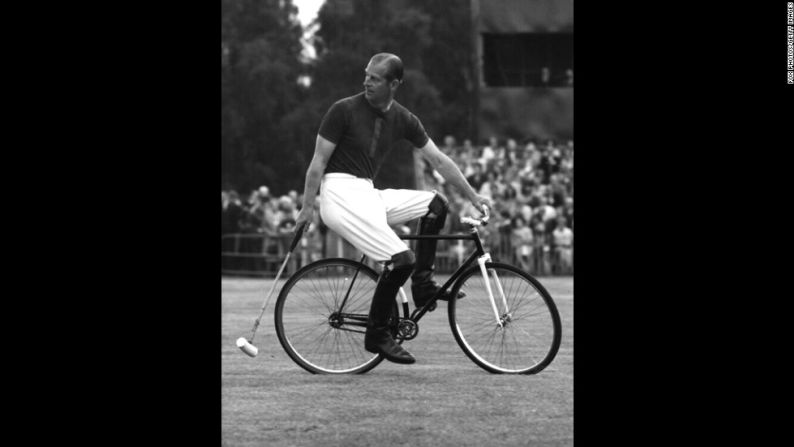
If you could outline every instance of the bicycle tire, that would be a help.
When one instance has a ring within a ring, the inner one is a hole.
[[[275,325],[278,338],[283,348],[292,360],[304,369],[314,374],[349,374],[364,373],[375,367],[383,360],[382,356],[367,352],[364,348],[364,333],[349,331],[365,329],[361,327],[334,327],[330,319],[343,300],[349,284],[355,276],[355,283],[346,302],[344,312],[367,316],[379,275],[370,267],[352,260],[340,258],[322,259],[306,265],[290,277],[280,292],[276,303],[275,314]],[[395,301],[392,314],[397,315],[397,305]]]
[[[552,362],[558,351],[561,340],[561,323],[558,310],[549,293],[536,279],[518,268],[507,264],[486,262],[491,287],[497,309],[495,314],[478,265],[467,270],[455,284],[453,296],[460,290],[466,293],[465,299],[448,301],[449,323],[458,345],[475,364],[492,373],[503,374],[534,374],[541,371]],[[492,278],[492,271],[496,272],[506,299],[502,300],[501,295]],[[505,326],[500,329],[496,315],[500,317]],[[509,312],[505,312],[503,301],[507,302]]]

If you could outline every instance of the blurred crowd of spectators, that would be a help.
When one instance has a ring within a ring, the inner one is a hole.
[[[233,233],[265,233],[269,235],[275,235],[281,233],[288,233],[293,230],[301,202],[301,198],[296,191],[292,190],[287,195],[279,196],[271,196],[268,186],[263,186],[253,191],[243,201],[236,190],[222,191],[222,235]]]
[[[572,273],[573,261],[573,141],[566,142],[527,140],[519,143],[514,139],[506,139],[503,143],[491,136],[487,145],[475,146],[467,139],[459,145],[454,137],[446,136],[440,149],[456,163],[474,189],[493,200],[494,207],[489,225],[480,229],[481,238],[495,259],[515,264],[527,271],[539,274],[560,273]],[[222,191],[222,234],[239,233],[263,233],[269,235],[283,235],[292,233],[302,197],[294,190],[283,196],[273,196],[266,185],[253,191],[243,200],[235,190]],[[450,213],[443,232],[458,232],[467,230],[460,223],[460,215],[479,216],[479,212],[424,161],[420,161],[419,189],[441,191],[450,201]],[[307,234],[303,246],[312,252],[311,260],[325,257],[325,237],[328,231],[315,212],[315,225],[320,231]],[[407,234],[417,230],[406,225],[394,229]],[[459,246],[450,245],[449,250],[455,251]]]
[[[573,141],[566,142],[526,140],[520,144],[514,139],[507,139],[503,142],[492,136],[486,146],[474,147],[469,139],[458,145],[454,137],[446,136],[441,150],[454,160],[474,189],[493,200],[494,208],[490,224],[479,231],[484,241],[503,261],[517,264],[525,270],[538,273],[571,273],[573,264]],[[436,172],[424,162],[424,188],[441,190],[450,200],[451,218],[447,220],[448,231],[462,231],[459,215],[479,215],[467,201]]]

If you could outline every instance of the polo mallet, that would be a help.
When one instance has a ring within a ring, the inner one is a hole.
[[[258,353],[257,347],[253,345],[254,337],[266,308],[277,286],[279,279],[289,260],[290,256],[301,239],[304,230],[309,222],[304,222],[298,229],[292,241],[288,252],[276,276],[272,286],[261,309],[259,316],[255,321],[252,331],[251,337],[247,340],[243,337],[237,338],[236,343],[237,347],[241,349],[246,354],[251,357],[255,357]]]

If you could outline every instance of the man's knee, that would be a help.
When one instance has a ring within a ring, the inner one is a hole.
[[[421,220],[421,233],[428,233],[426,232],[436,233],[443,228],[449,207],[449,203],[447,198],[442,194],[437,191],[428,206],[428,212]]]
[[[448,211],[449,207],[449,202],[447,198],[439,192],[436,193],[431,201],[428,206],[429,211],[426,217],[435,217],[443,219],[446,215]]]
[[[409,249],[392,256],[388,268],[384,270],[384,280],[396,283],[403,284],[407,279],[409,277],[415,266],[416,259],[413,251]]]
[[[414,252],[409,249],[402,252],[396,254],[392,256],[391,260],[392,266],[392,270],[402,269],[406,269],[410,270],[413,269],[416,261]]]

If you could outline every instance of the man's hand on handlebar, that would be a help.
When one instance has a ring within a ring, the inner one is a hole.
[[[475,209],[484,215],[489,215],[490,211],[492,208],[492,202],[490,198],[477,194],[469,201],[474,205]],[[488,211],[483,210],[483,206],[487,207]]]

